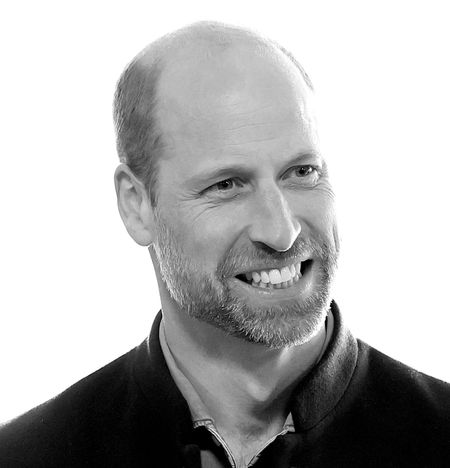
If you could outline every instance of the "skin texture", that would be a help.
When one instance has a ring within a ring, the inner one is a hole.
[[[279,430],[286,416],[286,405],[292,388],[315,363],[324,342],[324,321],[330,298],[330,289],[338,253],[333,194],[317,137],[310,90],[293,63],[273,47],[240,38],[224,46],[208,34],[203,36],[196,31],[193,39],[171,49],[163,69],[158,90],[157,116],[164,134],[164,155],[159,162],[157,206],[152,206],[144,186],[125,165],[119,166],[116,176],[119,210],[130,235],[141,245],[149,245],[160,291],[167,342],[177,364],[190,381],[215,419],[218,428],[236,456],[247,462],[262,443]],[[313,260],[309,273],[291,288],[264,294],[234,278],[239,273],[261,269],[278,268],[299,259]],[[221,394],[221,405],[217,405],[217,394]]]
[[[263,57],[255,56],[253,48],[242,46],[222,53],[219,60],[201,59],[198,65],[179,57],[161,81],[160,93],[163,98],[158,112],[168,144],[160,167],[155,249],[161,274],[173,300],[190,315],[217,326],[228,333],[273,347],[305,343],[323,322],[336,255],[330,224],[332,198],[325,167],[319,153],[313,117],[309,108],[310,92],[292,64],[281,55],[267,52]],[[270,298],[243,286],[233,279],[239,273],[265,268],[284,266],[298,259],[314,259],[312,277],[300,287],[295,287],[296,295],[289,290]],[[318,167],[304,177],[297,174],[301,166],[303,171],[308,165]],[[191,58],[194,51],[185,54]]]

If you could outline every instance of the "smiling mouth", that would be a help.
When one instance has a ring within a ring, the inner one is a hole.
[[[310,270],[313,261],[310,259],[305,261],[291,264],[279,269],[270,269],[253,271],[237,275],[236,278],[241,281],[256,288],[269,289],[285,289],[290,287],[299,281],[302,276]]]

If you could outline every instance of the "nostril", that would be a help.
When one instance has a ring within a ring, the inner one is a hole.
[[[288,251],[292,246],[300,234],[301,230],[300,222],[296,219],[285,219],[285,217],[276,219],[272,219],[269,217],[263,217],[259,216],[249,227],[248,234],[250,240],[256,244],[263,244],[268,247],[273,251],[282,252]]]

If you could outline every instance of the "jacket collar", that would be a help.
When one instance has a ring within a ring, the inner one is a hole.
[[[338,306],[332,301],[330,308],[334,318],[334,325],[333,334],[326,350],[320,361],[313,369],[298,385],[292,394],[291,407],[295,426],[297,431],[304,431],[310,429],[322,420],[338,403],[344,394],[349,384],[356,366],[358,348],[356,340],[344,325]]]
[[[167,438],[173,438],[173,442],[180,450],[184,446],[193,442],[193,426],[189,407],[173,380],[171,376],[162,352],[159,340],[159,328],[162,317],[161,310],[154,319],[150,334],[144,342],[136,348],[136,358],[133,364],[133,375],[149,404],[153,426],[166,433]]]
[[[321,360],[315,367],[298,385],[293,393],[291,401],[291,409],[296,431],[304,431],[310,429],[323,419],[337,404],[343,395],[350,381],[356,365],[357,355],[357,344],[355,339],[345,327],[337,305],[333,300],[330,307],[334,318],[333,335]],[[188,405],[172,378],[164,358],[159,339],[159,328],[162,317],[161,310],[155,318],[150,335],[137,349],[137,354],[134,363],[134,375],[137,382],[152,407],[155,424],[169,428],[176,440],[183,445],[193,443],[194,437],[191,415]]]

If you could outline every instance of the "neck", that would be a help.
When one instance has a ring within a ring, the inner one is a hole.
[[[248,430],[257,431],[258,426],[267,430],[268,420],[277,428],[281,428],[288,413],[287,404],[293,388],[315,364],[321,352],[325,338],[325,330],[324,323],[308,342],[301,345],[280,349],[271,349],[263,345],[248,342],[240,338],[230,336],[210,325],[190,318],[184,311],[178,310],[170,304],[163,304],[163,324],[168,346],[177,365],[192,385],[216,423],[224,431],[247,424]]]

